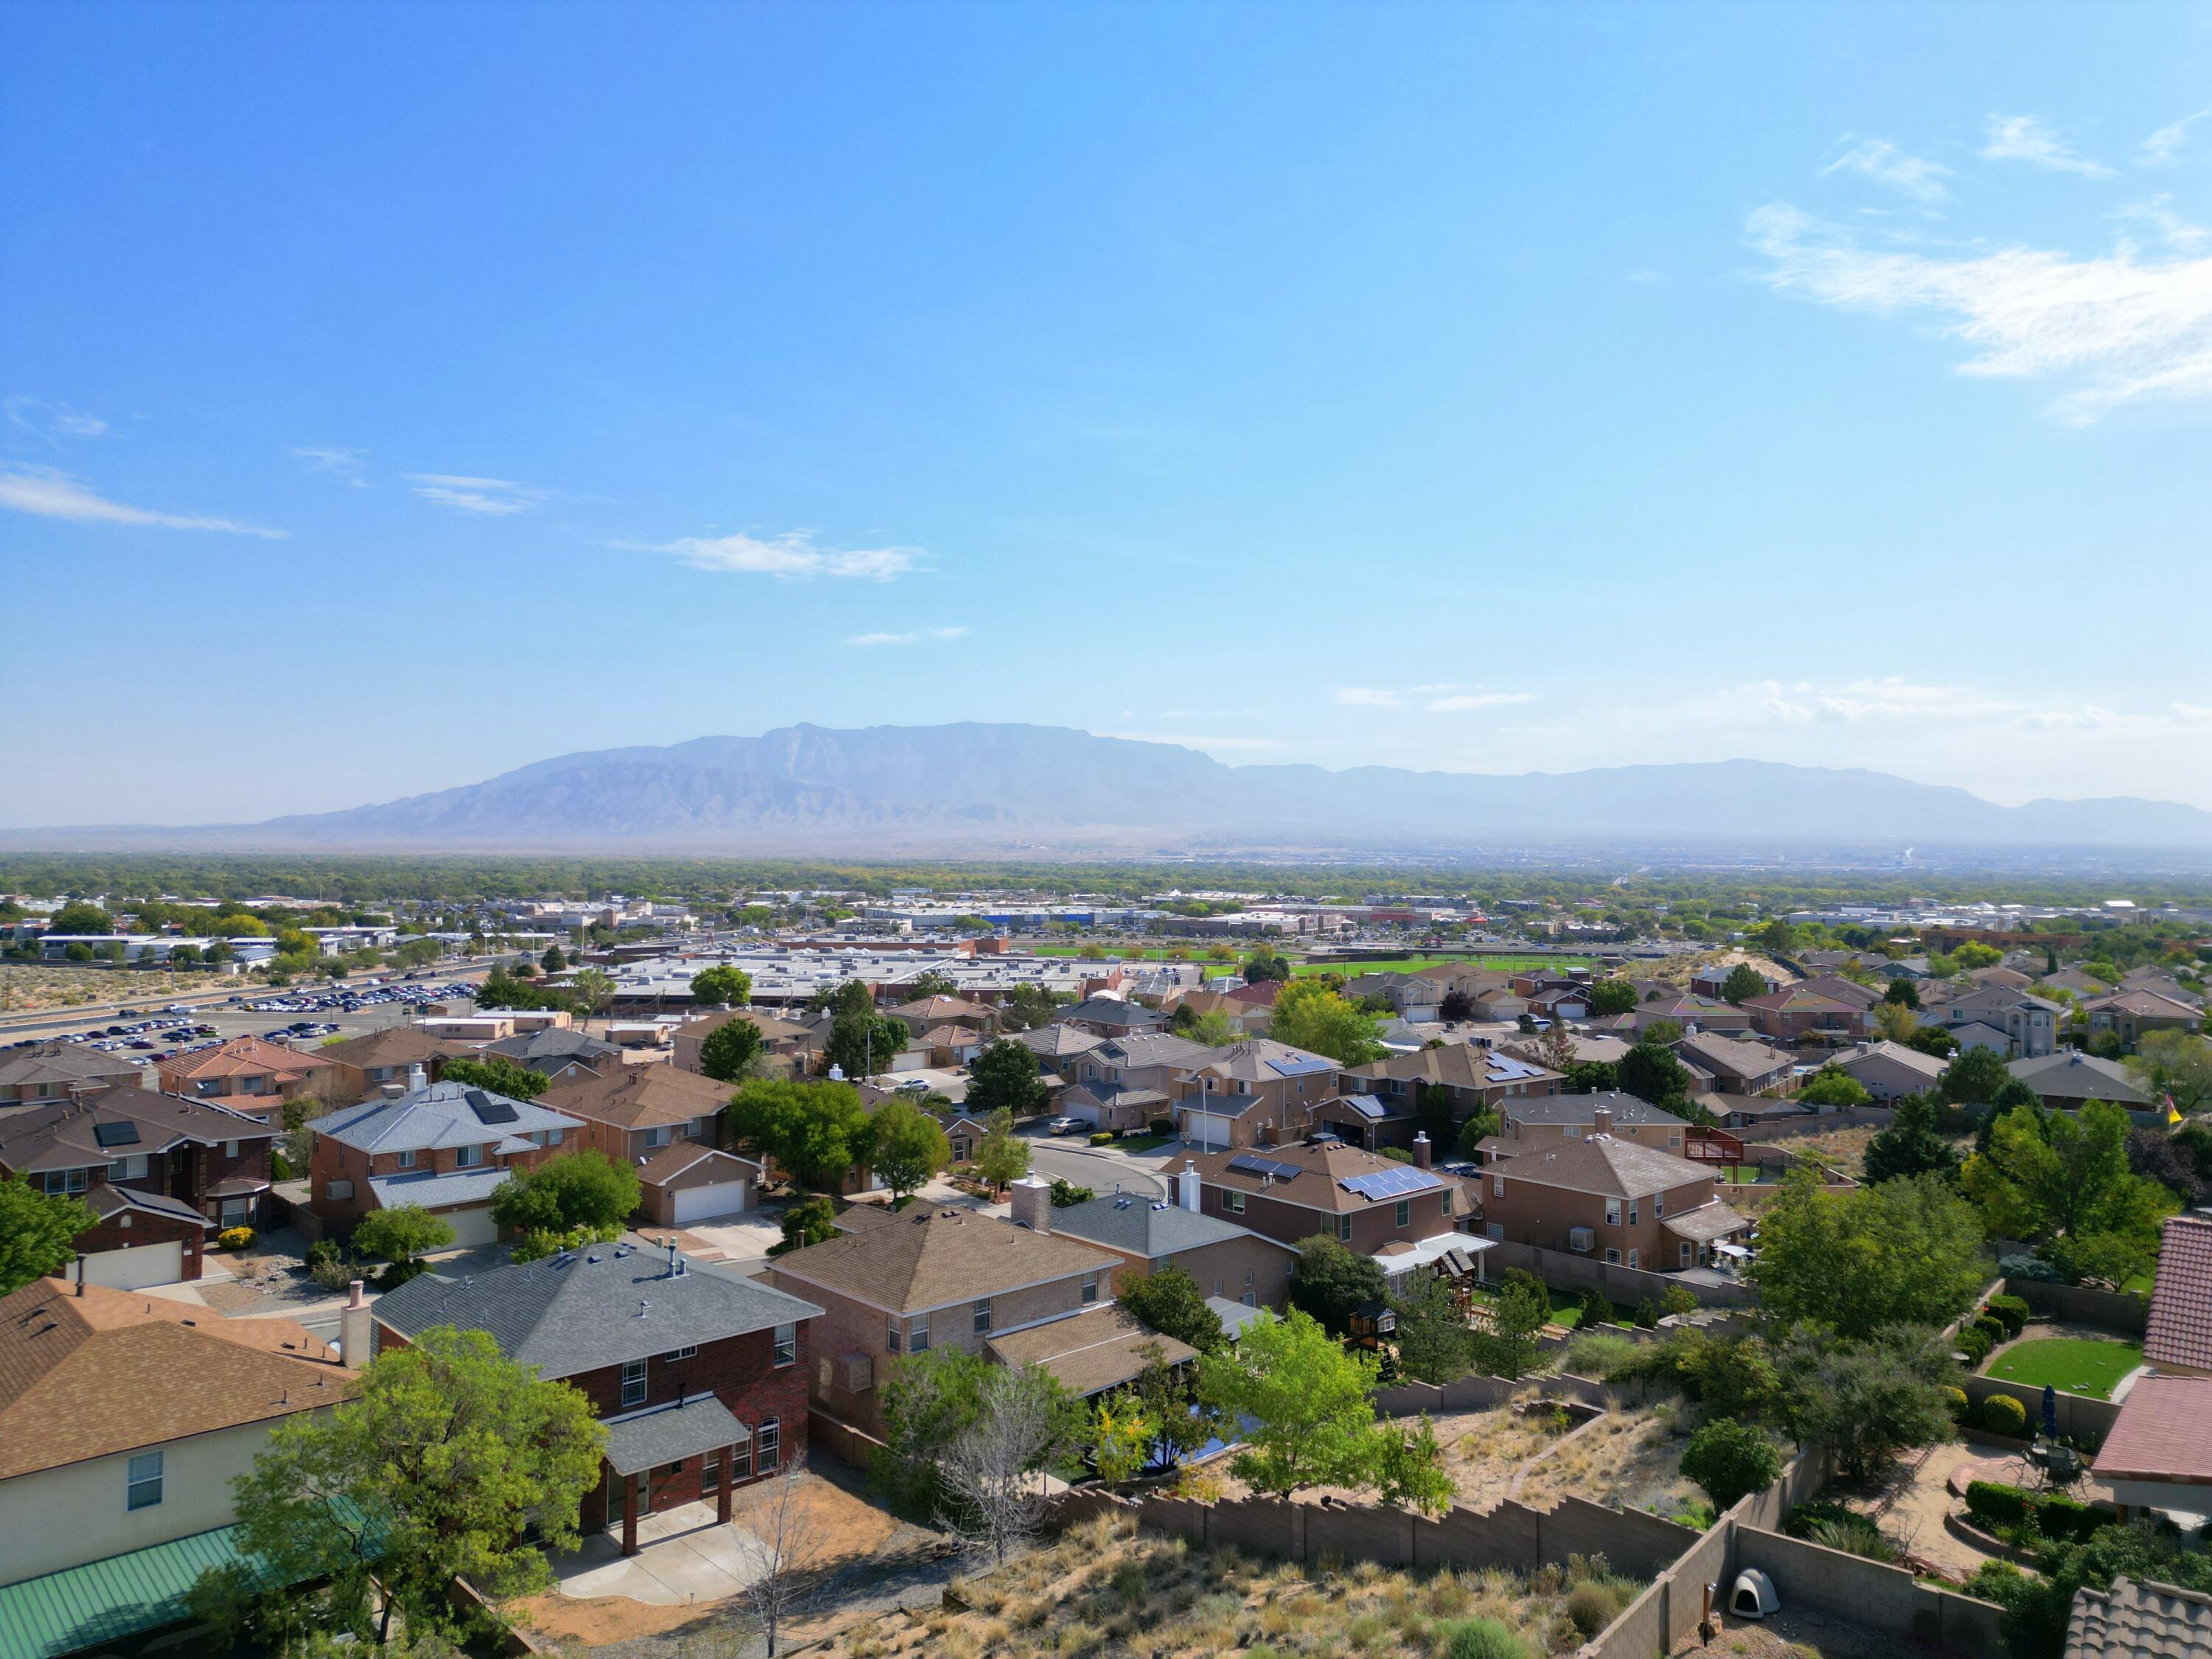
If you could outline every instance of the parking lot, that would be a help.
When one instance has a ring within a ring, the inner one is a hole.
[[[58,1038],[142,1062],[152,1062],[247,1034],[311,1048],[330,1039],[356,1036],[406,1022],[427,1002],[451,1003],[469,997],[473,987],[440,978],[283,991],[256,988],[238,993],[239,1006],[199,1006],[173,1012],[160,1004],[136,1009],[131,1017],[112,1013],[95,1018],[54,1022],[0,1048],[19,1047]]]

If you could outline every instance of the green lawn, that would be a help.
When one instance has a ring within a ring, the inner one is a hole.
[[[2035,1387],[2052,1386],[2063,1391],[2108,1399],[2112,1387],[2142,1363],[2141,1344],[2124,1340],[2046,1338],[2018,1342],[1994,1358],[1984,1370],[1987,1376]]]
[[[1117,1150],[1130,1152],[1147,1152],[1174,1144],[1178,1137],[1146,1133],[1127,1135],[1112,1143]]]
[[[1588,960],[1580,958],[1512,955],[1452,953],[1441,955],[1420,955],[1394,960],[1300,962],[1293,966],[1293,975],[1301,975],[1330,972],[1350,978],[1370,973],[1409,973],[1446,963],[1510,972],[1546,967],[1579,971],[1593,965]]]

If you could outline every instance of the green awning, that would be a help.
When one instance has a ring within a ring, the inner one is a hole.
[[[233,1542],[234,1527],[223,1527],[0,1588],[0,1659],[53,1659],[183,1621],[185,1594],[206,1568],[228,1566],[241,1559]]]

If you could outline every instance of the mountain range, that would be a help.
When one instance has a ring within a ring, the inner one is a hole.
[[[1756,846],[2212,850],[2212,813],[2175,803],[2130,799],[2033,800],[2014,808],[1872,770],[1820,769],[1744,760],[1504,775],[1367,767],[1334,771],[1310,765],[1226,765],[1187,747],[1026,724],[960,723],[838,730],[802,724],[761,734],[571,754],[535,763],[476,784],[333,812],[191,829],[114,826],[0,831],[0,847],[53,850],[165,847],[235,850],[597,851],[737,854],[1212,852],[1406,848],[1434,854],[1557,846]]]

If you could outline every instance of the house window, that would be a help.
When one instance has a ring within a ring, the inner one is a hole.
[[[1621,1224],[1621,1206],[1618,1200],[1607,1200],[1605,1207],[1605,1219],[1607,1225],[1617,1226]]]
[[[1682,1132],[1678,1129],[1670,1129],[1668,1133],[1668,1144],[1670,1148],[1679,1147],[1682,1140]]]
[[[763,1475],[773,1473],[780,1465],[780,1425],[777,1419],[770,1419],[763,1422],[757,1432],[757,1472]]]
[[[1098,1292],[1098,1281],[1096,1274],[1086,1274],[1083,1279],[1081,1291],[1081,1302],[1085,1306],[1097,1303]]]
[[[144,1155],[134,1155],[112,1162],[109,1167],[109,1176],[112,1181],[127,1181],[144,1178],[148,1172],[148,1158]]]
[[[126,1480],[126,1510],[132,1511],[159,1505],[163,1497],[163,1453],[158,1450],[133,1455],[129,1459]]]
[[[44,1178],[45,1191],[49,1195],[82,1194],[87,1190],[89,1172],[88,1169],[80,1168],[46,1172]]]
[[[1398,1200],[1395,1205],[1395,1226],[1401,1229],[1407,1227],[1410,1222],[1410,1200]]]
[[[1632,1248],[1628,1252],[1627,1258],[1627,1264],[1630,1267],[1633,1268],[1638,1266],[1638,1250]]]
[[[416,1167],[416,1152],[412,1150],[402,1150],[396,1154],[396,1166],[403,1170]]]
[[[992,1301],[988,1297],[975,1302],[973,1311],[973,1329],[975,1334],[988,1334],[992,1328]]]
[[[899,1322],[895,1319],[888,1323],[886,1335],[886,1347],[889,1353],[896,1354],[902,1351],[902,1333]]]
[[[544,1138],[544,1144],[550,1146],[557,1146],[562,1145],[565,1130],[562,1127],[554,1127],[546,1132]]]
[[[731,1480],[733,1485],[750,1477],[752,1472],[753,1443],[749,1440],[733,1449],[731,1463]]]
[[[1337,1224],[1338,1238],[1343,1242],[1349,1243],[1352,1236],[1352,1218],[1348,1212],[1339,1216]]]
[[[1693,1261],[1693,1246],[1686,1241],[1680,1245],[1680,1265],[1685,1268],[1691,1267]]]
[[[1654,1194],[1653,1198],[1653,1212],[1656,1220],[1663,1218],[1663,1194]]]
[[[774,1334],[773,1364],[779,1367],[795,1363],[798,1335],[797,1323],[786,1323],[776,1326]]]
[[[1256,1307],[1256,1299],[1255,1291],[1248,1290],[1243,1295],[1241,1298],[1241,1304],[1249,1308]]]
[[[621,1404],[625,1407],[644,1403],[647,1396],[647,1362],[642,1358],[623,1363],[621,1374]]]
[[[474,1167],[482,1162],[483,1148],[480,1146],[471,1145],[459,1147],[457,1152],[455,1163],[457,1170]]]
[[[914,1354],[927,1352],[929,1346],[929,1327],[927,1315],[916,1316],[911,1322],[908,1332],[908,1351]]]
[[[665,1125],[647,1129],[644,1139],[647,1147],[659,1148],[669,1145],[672,1136],[672,1130]]]
[[[1638,1224],[1638,1209],[1632,1202],[1628,1209],[1627,1218],[1628,1225],[1632,1226]]]
[[[1502,1198],[1505,1195],[1506,1186],[1504,1176],[1501,1174],[1493,1176],[1493,1182],[1492,1197]]]
[[[223,1142],[223,1155],[228,1158],[235,1159],[240,1156],[240,1142],[234,1139]]]
[[[1224,1212],[1240,1214],[1246,1211],[1245,1194],[1240,1192],[1224,1191],[1220,1194],[1221,1206]]]
[[[1621,1258],[1620,1249],[1608,1247],[1604,1253],[1604,1258],[1607,1262],[1612,1264],[1620,1264]]]
[[[664,1363],[671,1362],[690,1358],[696,1355],[697,1348],[696,1345],[686,1345],[661,1356]]]
[[[710,1455],[702,1462],[701,1488],[702,1493],[717,1490],[720,1485],[721,1466],[718,1457]]]

